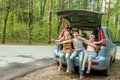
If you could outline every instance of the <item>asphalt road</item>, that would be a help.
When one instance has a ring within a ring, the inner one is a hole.
[[[117,48],[117,52],[120,52],[120,46],[118,47]]]
[[[21,75],[26,74],[29,72],[37,69],[43,67],[50,65],[52,65],[54,63],[53,56],[53,52],[55,47],[53,46],[36,46],[20,45],[0,45],[0,80],[11,80],[13,78]]]

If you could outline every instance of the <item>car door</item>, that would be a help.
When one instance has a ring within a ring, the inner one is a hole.
[[[107,43],[107,47],[109,48],[109,52],[113,57],[115,55],[117,47],[113,42],[114,40],[112,33],[108,28],[106,31],[108,42]]]

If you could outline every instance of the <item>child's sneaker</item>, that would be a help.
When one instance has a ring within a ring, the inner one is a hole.
[[[80,76],[80,80],[84,80],[84,77],[82,76]]]
[[[82,68],[83,72],[85,70],[83,66]]]
[[[70,73],[70,69],[68,68],[67,67],[66,73]]]
[[[90,73],[90,69],[89,68],[86,72],[88,75]]]
[[[59,66],[58,71],[61,71],[62,67],[60,67]]]
[[[74,70],[70,70],[69,73],[70,74],[75,73],[75,71]]]

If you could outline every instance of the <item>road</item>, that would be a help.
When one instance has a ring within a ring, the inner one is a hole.
[[[117,48],[117,52],[119,52],[120,54],[120,46],[118,47]]]
[[[45,66],[52,65],[54,63],[53,58],[53,54],[52,54],[53,52],[55,47],[53,46],[36,46],[20,45],[0,45],[0,80],[8,80],[14,77],[25,74],[38,68],[44,67]]]

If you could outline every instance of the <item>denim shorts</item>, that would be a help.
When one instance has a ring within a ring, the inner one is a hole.
[[[84,55],[85,54],[84,60],[88,60],[86,61],[91,62],[94,57],[96,57],[96,55],[97,53],[93,51],[85,51]]]

